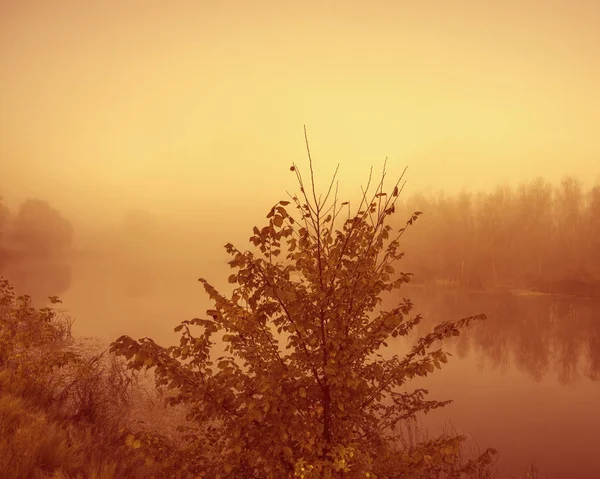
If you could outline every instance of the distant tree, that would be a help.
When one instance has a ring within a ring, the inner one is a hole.
[[[582,230],[583,200],[584,200],[581,182],[571,177],[567,176],[562,181],[555,195],[555,208],[556,212],[555,221],[557,233],[557,245],[559,250],[563,252],[560,257],[563,261],[557,266],[560,272],[562,277],[569,277],[582,271],[583,265]]]
[[[3,203],[3,199],[4,198],[0,197],[0,275],[3,270],[4,265],[8,258],[8,253],[5,242],[7,229],[10,219],[10,213],[8,209]]]
[[[31,295],[33,303],[38,306],[50,295],[60,295],[71,285],[71,260],[69,256],[73,239],[73,229],[71,223],[57,210],[51,207],[48,202],[37,199],[30,199],[23,202],[16,213],[7,224],[3,245],[3,259],[0,263],[0,274],[9,278],[18,291],[27,292]]]
[[[4,205],[4,201],[2,197],[0,195],[0,240],[1,240],[4,232],[9,220],[10,216],[10,214],[8,208]]]
[[[29,199],[21,204],[12,222],[12,242],[15,247],[31,256],[51,256],[65,253],[72,246],[73,230],[71,223],[57,210],[51,207],[48,202],[37,199]]]
[[[476,270],[479,266],[473,261],[474,241],[475,234],[474,215],[473,196],[464,190],[459,193],[455,201],[456,217],[454,221],[454,232],[457,237],[458,249],[457,247],[456,255],[459,261],[459,277],[462,284],[475,286],[480,275]]]
[[[296,219],[288,212],[289,201],[281,201],[270,210],[266,227],[255,227],[250,240],[261,252],[241,251],[229,243],[224,247],[233,257],[229,264],[238,270],[228,278],[236,286],[230,298],[221,294],[203,278],[199,279],[216,306],[206,312],[209,318],[185,321],[174,330],[182,332],[179,346],[162,347],[147,337],[137,341],[123,335],[111,345],[111,350],[128,358],[131,369],[154,368],[158,386],[170,391],[169,405],[186,404],[194,427],[183,436],[189,441],[181,453],[162,456],[174,471],[179,465],[189,473],[212,478],[347,478],[458,477],[460,472],[486,468],[495,452],[489,449],[478,459],[461,464],[458,453],[462,437],[445,435],[407,447],[401,445],[394,431],[403,423],[451,401],[426,400],[427,390],[400,391],[411,378],[428,375],[447,362],[447,352],[429,349],[438,340],[459,334],[459,329],[484,315],[443,323],[421,339],[406,355],[394,354],[387,360],[380,353],[393,338],[407,334],[420,320],[420,316],[409,317],[413,304],[406,298],[388,312],[379,308],[382,293],[393,291],[409,281],[411,274],[400,272],[394,280],[395,264],[402,256],[398,239],[421,213],[416,211],[399,231],[394,232],[385,220],[395,211],[400,179],[389,194],[383,191],[385,172],[369,200],[370,179],[355,216],[351,216],[349,203],[337,201],[337,183],[332,203],[328,203],[336,174],[325,196],[317,198],[309,149],[312,195],[308,194],[297,166],[291,166],[300,184],[300,195],[290,198],[298,211]],[[225,355],[211,361],[211,348],[219,338],[225,345]],[[286,250],[285,262],[277,259]],[[342,221],[342,228],[335,228],[336,221]]]
[[[600,184],[596,184],[590,191],[588,195],[586,222],[588,226],[587,243],[587,258],[590,269],[598,280],[600,280]]]
[[[533,181],[519,186],[517,194],[516,205],[517,210],[516,214],[518,227],[513,232],[519,246],[515,255],[515,263],[520,267],[522,275],[526,275],[532,278],[541,278],[545,270],[545,264],[551,244],[553,231],[552,224],[552,186],[540,177]]]
[[[491,279],[493,283],[497,283],[499,279],[499,265],[500,261],[498,257],[504,237],[505,233],[501,219],[502,210],[499,207],[500,198],[496,198],[498,202],[490,195],[480,194],[479,198],[479,206],[477,216],[477,220],[480,242],[479,246],[483,249],[482,256],[484,259],[481,264],[482,269],[486,270],[486,276]]]

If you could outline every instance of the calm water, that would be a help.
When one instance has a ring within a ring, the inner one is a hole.
[[[449,340],[443,347],[453,355],[448,364],[422,382],[409,383],[409,388],[426,387],[430,392],[430,400],[454,399],[452,404],[423,417],[423,425],[432,435],[450,425],[460,433],[468,434],[480,448],[494,447],[500,451],[500,477],[523,472],[531,461],[535,462],[542,478],[600,478],[600,302],[582,299],[563,299],[535,296],[473,294],[444,290],[427,290],[411,287],[402,292],[415,303],[414,311],[424,316],[415,333],[425,334],[438,322],[484,312],[488,317],[487,321],[474,324],[460,336]],[[213,271],[205,276],[224,294],[232,286],[227,284],[228,268],[216,267],[211,263],[180,266],[153,276],[154,267],[124,267],[117,264],[81,265],[74,270],[74,286],[63,296],[64,306],[76,317],[75,330],[77,335],[94,336],[109,341],[125,333],[135,337],[149,336],[163,344],[173,344],[178,339],[171,330],[182,320],[201,315],[211,305],[197,280],[199,271]],[[391,352],[403,352],[415,336],[390,344]],[[138,292],[131,284],[139,281],[144,292]]]
[[[474,324],[460,336],[449,339],[442,346],[453,355],[446,367],[428,377],[426,381],[410,383],[409,387],[420,386],[428,388],[432,400],[454,399],[453,403],[424,417],[423,424],[432,434],[451,424],[458,432],[470,435],[480,448],[494,447],[500,451],[499,470],[502,476],[524,471],[532,460],[538,466],[539,477],[558,478],[600,478],[600,301],[532,296],[477,294],[438,290],[425,290],[414,287],[402,292],[415,303],[415,310],[424,316],[417,333],[426,334],[437,322],[485,312],[489,320]],[[389,347],[402,351],[407,346],[406,340]]]

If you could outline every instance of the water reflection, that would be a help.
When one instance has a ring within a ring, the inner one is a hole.
[[[455,356],[439,373],[409,382],[408,389],[423,387],[431,392],[429,399],[441,400],[452,399],[453,403],[424,417],[423,424],[432,436],[451,422],[458,433],[472,435],[482,448],[492,446],[500,450],[499,477],[517,477],[533,460],[538,464],[541,477],[575,477],[582,479],[600,478],[600,463],[597,459],[597,439],[600,428],[600,301],[503,294],[478,294],[410,287],[400,294],[413,300],[415,313],[422,313],[423,319],[409,341],[428,332],[441,321],[482,313],[488,316],[488,321],[473,324],[459,336],[449,339],[443,347]],[[74,266],[74,286],[62,298],[76,319],[75,328],[78,335],[95,336],[110,342],[123,333],[136,338],[148,336],[165,345],[175,343],[179,337],[171,331],[181,320],[200,315],[212,305],[197,282],[198,271],[204,271],[220,292],[227,292],[231,285],[227,283],[228,268],[217,260],[175,263],[148,262],[148,268],[155,272],[155,288],[133,296],[123,285],[123,280],[129,278],[131,265],[137,266],[141,263],[118,263],[114,258],[110,261],[86,262]],[[390,341],[390,353],[401,353],[411,345],[407,340]],[[389,295],[384,301],[385,309],[397,301]],[[141,275],[132,269],[131,277],[136,281]]]
[[[414,312],[422,314],[423,320],[409,337],[390,345],[391,353],[402,353],[417,337],[430,331],[439,322],[485,312],[489,320],[473,324],[459,336],[448,339],[442,346],[454,356],[441,372],[412,381],[409,388],[426,387],[435,400],[453,399],[452,404],[422,418],[423,425],[432,435],[451,423],[459,433],[472,437],[481,447],[493,446],[500,451],[499,477],[523,477],[523,473],[533,461],[538,467],[539,477],[571,477],[597,479],[600,475],[600,463],[597,459],[597,440],[600,427],[600,302],[578,298],[562,298],[543,296],[520,296],[508,294],[480,294],[410,287],[401,293],[415,302]]]
[[[539,381],[550,372],[556,373],[560,384],[567,385],[582,376],[598,381],[600,370],[600,301],[580,298],[562,298],[538,295],[492,294],[471,293],[446,290],[424,289],[413,287],[407,292],[415,304],[415,311],[422,314],[424,320],[414,329],[415,334],[425,334],[440,321],[484,312],[489,317],[487,321],[475,324],[459,336],[448,339],[444,344],[459,357],[464,359],[470,352],[475,354],[481,367],[505,370],[511,363],[535,381]]]

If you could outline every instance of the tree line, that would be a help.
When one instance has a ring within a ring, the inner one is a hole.
[[[517,186],[501,185],[488,192],[474,192],[462,191],[456,195],[438,194],[415,194],[405,200],[400,207],[404,214],[415,209],[425,212],[418,228],[405,236],[403,245],[406,250],[405,267],[414,274],[414,282],[449,282],[473,289],[481,289],[505,286],[530,289],[544,292],[600,294],[600,184],[585,190],[581,182],[571,177],[565,177],[557,186],[541,178],[522,183]]]

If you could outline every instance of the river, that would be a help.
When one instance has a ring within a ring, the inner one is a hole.
[[[409,383],[409,388],[426,387],[430,392],[430,399],[453,399],[453,403],[422,418],[422,427],[432,435],[449,426],[470,437],[470,447],[478,444],[481,450],[491,446],[499,450],[499,478],[522,474],[532,461],[537,466],[540,478],[600,478],[600,461],[597,448],[600,437],[600,302],[588,299],[559,298],[537,295],[470,293],[441,289],[427,289],[411,286],[399,293],[415,302],[414,313],[422,313],[423,319],[412,335],[389,344],[388,354],[402,353],[418,335],[430,331],[437,322],[485,312],[489,319],[472,325],[459,336],[446,341],[443,346],[452,356],[448,364],[425,379]],[[202,315],[211,305],[197,279],[199,271],[210,272],[206,278],[225,294],[231,287],[225,279],[231,270],[222,266],[220,257],[210,261],[157,267],[152,265],[82,264],[73,269],[73,287],[63,296],[64,306],[76,318],[75,333],[81,336],[93,336],[105,341],[114,340],[123,333],[135,337],[148,336],[165,345],[174,344],[178,336],[171,331],[182,320]],[[142,285],[140,292],[133,286],[138,280]],[[394,298],[387,298],[384,303],[389,305]]]
[[[499,477],[523,473],[533,461],[538,471],[538,478],[600,478],[600,458],[598,454],[598,442],[600,438],[600,300],[564,298],[535,295],[469,293],[450,290],[409,287],[401,293],[415,302],[414,312],[422,314],[423,320],[410,337],[389,345],[392,351],[402,351],[419,335],[430,331],[438,322],[483,313],[487,315],[488,320],[474,323],[459,336],[448,339],[443,344],[444,349],[453,355],[448,364],[423,380],[410,382],[410,389],[419,386],[429,389],[431,399],[441,400],[452,399],[453,403],[422,418],[423,427],[433,434],[451,425],[457,432],[466,434],[482,449],[493,447],[499,450]]]

